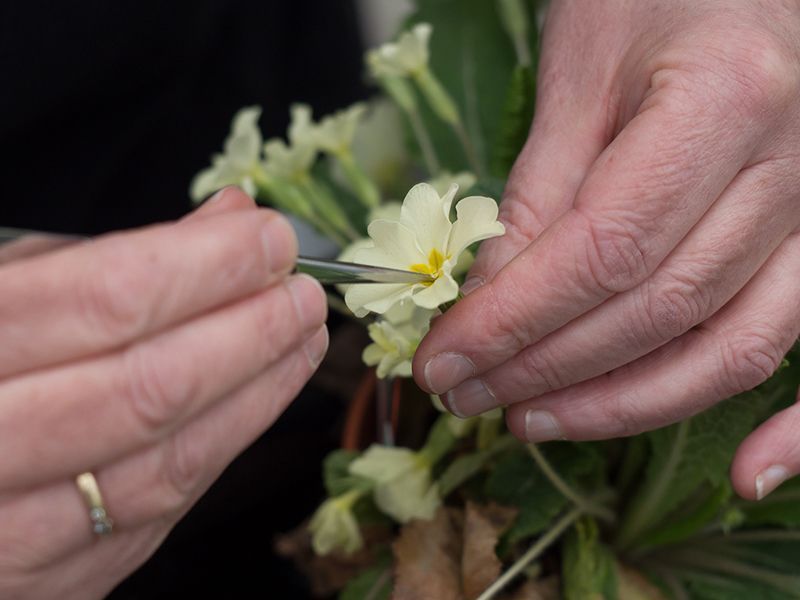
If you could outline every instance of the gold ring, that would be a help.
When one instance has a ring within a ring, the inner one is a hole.
[[[84,497],[89,508],[89,514],[92,525],[92,529],[95,534],[101,536],[109,535],[113,529],[113,520],[108,516],[96,478],[91,472],[86,472],[77,476],[75,481],[78,488]]]

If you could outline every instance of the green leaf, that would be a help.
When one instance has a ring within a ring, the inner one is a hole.
[[[434,423],[429,433],[424,446],[419,452],[429,460],[431,465],[438,463],[454,446],[458,439],[448,422],[451,417],[449,414],[442,414]]]
[[[652,451],[652,457],[645,472],[644,478],[627,510],[619,533],[618,544],[626,549],[659,523],[706,482],[716,487],[726,480],[729,464],[738,445],[751,430],[755,421],[755,414],[752,404],[740,397],[729,400],[687,421],[647,434]]]
[[[519,508],[520,512],[507,533],[508,540],[512,543],[526,537],[532,536],[546,529],[552,520],[567,504],[567,499],[546,480],[527,453],[514,452],[500,459],[488,479],[486,485],[486,495],[501,504]]]
[[[390,566],[383,561],[382,564],[377,565],[363,572],[354,578],[350,580],[343,590],[339,593],[339,600],[364,600],[368,598],[371,600],[389,600],[392,589],[392,580]]]
[[[506,179],[527,138],[534,113],[536,90],[536,77],[532,68],[519,65],[513,69],[510,81],[507,87],[506,97],[501,118],[491,153],[490,172],[493,176]]]
[[[800,527],[800,478],[795,478],[784,484],[771,494],[759,502],[747,502],[740,506],[745,516],[745,522],[747,526],[758,525],[775,525],[793,527]]]
[[[499,459],[487,480],[485,489],[487,496],[501,504],[518,507],[520,512],[507,534],[507,538],[510,543],[538,534],[549,526],[552,520],[568,503],[567,499],[555,488],[539,469],[528,453],[513,452]],[[547,460],[565,481],[581,490],[580,483],[587,481],[598,481],[604,469],[602,457],[594,445],[588,443],[552,442],[539,446]]]
[[[350,474],[348,470],[350,463],[358,457],[360,453],[353,451],[340,449],[332,452],[327,456],[323,462],[323,474],[325,487],[328,494],[332,497],[338,496],[356,488],[363,489],[368,489],[372,485],[367,479]]]
[[[468,196],[473,196],[477,195],[482,196],[486,196],[492,198],[499,203],[501,200],[503,195],[506,179],[488,176],[480,179],[468,190],[464,194]]]
[[[714,577],[704,577],[700,575],[690,581],[688,586],[689,596],[693,600],[797,600],[798,595],[779,591],[765,584],[741,579]]]
[[[520,444],[512,435],[506,434],[494,440],[492,444],[486,449],[463,455],[455,459],[445,470],[439,479],[439,488],[441,496],[445,497],[476,475],[498,454]]]
[[[409,25],[420,22],[432,23],[434,29],[430,42],[430,68],[455,100],[481,161],[487,163],[489,146],[497,137],[506,97],[506,89],[516,64],[515,52],[502,24],[495,2],[488,0],[416,0],[417,9],[409,20]],[[454,172],[467,169],[468,165],[460,144],[450,128],[432,115],[422,102],[423,117],[444,168]],[[538,47],[538,33],[534,25],[529,30],[530,47],[534,53]],[[535,14],[535,1],[525,0],[530,15]]]
[[[672,543],[684,540],[697,533],[710,523],[717,519],[731,497],[732,491],[730,484],[726,481],[708,493],[703,493],[701,501],[694,505],[688,506],[686,511],[681,511],[657,526],[642,538],[639,546],[643,548]]]
[[[612,552],[600,542],[598,524],[590,517],[584,517],[577,521],[565,539],[563,550],[562,575],[563,587],[563,597],[567,600],[611,599],[617,597],[617,584],[615,564]]]

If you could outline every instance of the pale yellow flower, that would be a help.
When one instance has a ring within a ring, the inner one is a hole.
[[[356,103],[347,108],[322,118],[319,123],[313,123],[310,107],[301,104],[293,105],[292,110],[292,122],[289,128],[289,137],[293,144],[309,145],[326,152],[336,155],[349,152],[355,135],[356,129],[366,110],[366,103]]]
[[[374,246],[358,250],[354,255],[354,262],[431,274],[433,282],[410,284],[358,284],[350,286],[345,296],[346,305],[360,318],[371,312],[383,314],[402,299],[409,298],[421,308],[433,309],[456,298],[458,293],[458,285],[452,274],[462,252],[475,242],[503,234],[505,228],[497,220],[498,209],[494,200],[486,197],[473,196],[462,199],[456,206],[456,222],[450,222],[451,206],[458,188],[455,184],[441,198],[429,184],[422,183],[413,187],[404,199],[399,220],[380,219],[370,223],[368,232]]]
[[[376,374],[379,378],[392,377],[410,377],[412,373],[412,362],[414,354],[421,340],[428,331],[431,319],[438,311],[421,308],[415,305],[409,298],[396,304],[378,320],[368,326],[368,332],[373,343],[366,347],[362,355],[364,362],[369,366],[377,366]]]
[[[469,191],[477,181],[477,177],[472,173],[468,171],[464,171],[453,174],[448,171],[444,171],[428,182],[440,195],[444,195],[452,184],[457,184],[462,195]]]
[[[396,42],[384,44],[367,55],[367,62],[373,75],[378,78],[385,77],[414,75],[427,68],[429,57],[429,41],[433,28],[429,23],[419,23],[410,30],[402,33]]]
[[[255,195],[257,190],[255,178],[262,169],[261,155],[262,136],[257,124],[261,113],[260,107],[247,107],[240,110],[233,119],[230,133],[224,143],[223,153],[212,156],[211,166],[198,173],[194,178],[190,187],[190,195],[193,200],[198,202],[210,194],[228,185],[238,185],[251,196]]]
[[[355,490],[327,500],[316,510],[308,526],[312,534],[312,546],[317,555],[326,555],[336,550],[340,550],[346,554],[351,554],[363,547],[363,541],[358,524],[352,510],[353,504],[361,496],[361,492]]]
[[[352,462],[349,468],[350,473],[366,478],[374,482],[374,498],[377,505],[382,511],[401,523],[405,523],[413,519],[431,519],[441,503],[438,487],[432,480],[430,463],[420,454],[405,448],[389,447],[373,445],[363,455]]]

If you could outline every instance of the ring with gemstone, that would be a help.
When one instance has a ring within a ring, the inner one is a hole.
[[[110,534],[113,529],[113,520],[108,516],[96,478],[91,472],[86,472],[77,476],[75,480],[77,486],[84,498],[89,508],[89,514],[92,525],[92,532],[99,536],[105,536]]]

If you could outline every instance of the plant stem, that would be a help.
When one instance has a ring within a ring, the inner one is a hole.
[[[350,149],[346,148],[334,155],[338,161],[353,190],[360,201],[366,208],[371,209],[377,207],[380,203],[380,192],[374,183],[363,170],[356,161]]]
[[[528,551],[524,554],[488,588],[476,600],[489,600],[494,597],[534,560],[546,550],[552,543],[556,541],[567,528],[584,513],[580,508],[575,508],[560,519],[551,529],[539,538]]]
[[[479,178],[484,175],[484,171],[479,160],[474,146],[463,124],[460,121],[452,125],[454,131],[460,141],[470,167]]]
[[[671,482],[682,458],[690,427],[690,420],[685,420],[678,425],[676,436],[668,457],[661,474],[651,485],[643,488],[643,495],[640,501],[632,506],[631,512],[623,522],[616,543],[617,548],[626,549],[646,530],[652,517]]]
[[[406,113],[408,117],[412,131],[420,148],[428,172],[431,177],[438,175],[440,171],[440,166],[438,158],[430,137],[418,111],[412,110]]]
[[[584,512],[598,517],[612,523],[615,519],[613,512],[604,506],[600,506],[580,495],[569,486],[552,467],[535,444],[528,444],[528,450],[534,460],[547,478],[557,490]]]

